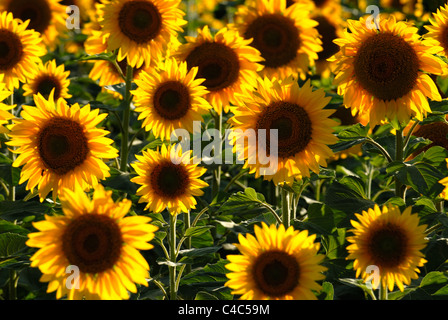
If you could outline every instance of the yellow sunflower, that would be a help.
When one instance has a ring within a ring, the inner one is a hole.
[[[346,238],[351,243],[347,248],[348,254],[347,259],[354,260],[353,267],[356,271],[356,277],[361,276],[365,281],[372,280],[372,288],[377,289],[380,284],[392,291],[395,285],[403,292],[405,284],[409,286],[411,279],[418,279],[419,267],[423,266],[426,261],[421,250],[426,247],[425,230],[427,225],[419,225],[420,220],[417,214],[411,214],[412,208],[408,207],[402,213],[398,207],[392,205],[383,206],[381,210],[377,204],[375,207],[356,215],[358,221],[352,220],[351,223],[354,229],[350,230],[354,235]],[[375,278],[366,272],[368,266],[377,266],[379,271],[379,277]]]
[[[392,121],[396,119],[400,122],[408,122],[410,118],[414,116],[420,121],[431,110],[427,98],[434,100],[442,100],[434,82],[427,73],[442,74],[446,71],[447,66],[442,60],[433,55],[442,51],[441,47],[431,45],[426,41],[421,41],[417,28],[408,23],[401,21],[397,22],[393,16],[386,18],[380,16],[379,31],[375,28],[369,29],[366,25],[366,17],[362,17],[359,21],[349,20],[348,24],[350,32],[346,31],[344,37],[334,41],[340,46],[340,51],[329,60],[336,62],[334,84],[338,85],[338,93],[344,96],[344,105],[353,109],[354,113],[368,116],[371,127],[385,120]]]
[[[101,9],[101,13],[99,16],[99,22],[102,28],[100,38],[107,43],[107,51],[113,51],[118,49],[118,60],[120,61],[126,58],[129,65],[136,67],[141,67],[143,63],[150,65],[152,60],[157,61],[163,57],[170,41],[177,36],[178,32],[183,32],[182,26],[187,23],[183,19],[184,13],[178,8],[180,0],[167,1],[161,0],[105,0]]]
[[[96,127],[103,120],[107,117],[107,113],[99,114],[99,109],[91,110],[89,105],[81,107],[77,103],[70,107],[64,99],[54,100],[54,90],[47,101],[39,94],[34,98],[35,106],[23,106],[20,119],[14,120],[10,134],[11,139],[7,144],[18,148],[14,152],[19,154],[12,166],[17,167],[23,166],[21,170],[20,184],[28,181],[25,189],[33,191],[37,187],[42,202],[52,189],[53,201],[61,193],[64,188],[72,189],[79,186],[84,190],[97,185],[99,180],[104,179],[109,176],[109,168],[102,159],[116,158],[118,151],[110,145],[114,142],[105,136],[110,132]]]
[[[42,35],[43,42],[50,50],[54,49],[63,33],[67,30],[66,25],[66,20],[68,16],[66,12],[66,7],[59,3],[60,0],[0,0],[0,11],[7,11],[12,13],[14,17],[24,21],[31,20],[26,28],[34,30]]]
[[[241,255],[228,255],[227,259],[231,262],[225,267],[232,272],[225,274],[229,280],[224,284],[233,290],[232,294],[241,295],[240,299],[249,300],[316,300],[315,292],[321,291],[321,287],[317,282],[325,278],[323,274],[326,268],[320,265],[325,256],[318,253],[321,244],[315,241],[316,235],[309,235],[307,230],[299,232],[291,227],[285,230],[284,224],[278,227],[274,225],[268,226],[263,222],[260,228],[257,224],[254,228],[255,237],[251,234],[244,235],[238,234],[239,243],[235,244],[240,251]]]
[[[187,42],[179,47],[178,51],[174,55],[181,61],[186,61],[188,69],[198,67],[197,77],[206,79],[203,84],[209,92],[205,97],[213,107],[217,113],[228,112],[230,104],[237,104],[236,93],[246,94],[252,90],[255,85],[255,80],[259,71],[263,68],[260,63],[262,59],[258,50],[250,46],[251,40],[244,39],[237,31],[226,28],[220,29],[213,37],[208,26],[198,30],[196,37],[186,36],[185,38]]]
[[[256,0],[239,7],[235,15],[235,22],[234,26],[245,39],[253,39],[251,45],[260,51],[262,57],[265,61],[261,62],[264,66],[260,73],[263,76],[282,78],[292,75],[296,76],[299,75],[304,79],[309,72],[309,67],[313,66],[318,57],[317,53],[322,51],[321,40],[315,27],[319,24],[310,18],[310,11],[313,7],[309,4],[296,3],[286,8],[286,0]]]
[[[244,168],[249,167],[251,173],[255,173],[256,178],[263,174],[265,180],[273,180],[276,185],[286,183],[290,186],[297,179],[310,176],[309,170],[319,173],[319,166],[327,166],[326,160],[334,155],[328,146],[337,142],[337,138],[333,133],[333,128],[337,126],[337,122],[329,118],[335,110],[324,109],[331,98],[326,96],[323,89],[313,90],[309,80],[300,88],[297,82],[289,78],[282,82],[275,79],[271,81],[267,77],[263,79],[259,78],[257,90],[252,94],[241,98],[243,103],[231,109],[234,116],[228,120],[232,126],[232,130],[229,136],[229,141],[234,144],[234,150],[237,154],[238,160],[245,160]],[[270,151],[274,144],[271,140],[271,135],[277,137],[277,150]],[[266,139],[264,145],[257,140],[263,139],[258,136],[264,132]],[[250,137],[252,131],[255,139]],[[278,130],[276,133],[269,130]],[[244,141],[244,147],[240,146]]]
[[[434,41],[435,45],[443,47],[443,55],[448,58],[448,4],[446,4],[442,7],[438,8],[436,13],[433,13],[433,19],[429,19],[430,25],[425,25],[425,28],[429,31],[424,36],[424,38]]]
[[[198,178],[204,174],[206,169],[200,167],[191,160],[191,151],[182,152],[181,148],[169,147],[162,145],[160,153],[152,150],[144,151],[142,155],[136,155],[137,161],[131,164],[138,175],[130,180],[141,185],[136,194],[140,197],[139,202],[146,202],[148,203],[145,209],[158,213],[166,209],[173,215],[183,212],[187,212],[191,209],[195,209],[196,201],[195,196],[202,196],[204,193],[201,189],[209,185]]]
[[[197,67],[192,68],[188,71],[186,62],[177,62],[173,57],[160,64],[159,67],[147,72],[142,72],[141,78],[134,81],[137,85],[137,89],[131,92],[134,96],[134,102],[136,106],[135,111],[140,113],[138,120],[142,120],[142,126],[147,131],[152,130],[155,137],[164,140],[169,140],[174,130],[183,128],[193,134],[193,121],[203,122],[202,116],[207,113],[211,107],[207,100],[204,99],[208,92],[205,87],[201,85],[205,79],[196,78],[198,71]]]
[[[38,32],[30,30],[26,30],[28,23],[23,23],[18,19],[14,19],[13,14],[6,12],[0,12],[0,74],[4,75],[3,81],[6,83],[6,88],[12,90],[19,87],[19,81],[24,83],[27,79],[33,75],[40,61],[40,57],[46,54],[46,50],[41,38]]]
[[[57,66],[56,60],[50,60],[44,64],[42,63],[39,64],[39,70],[30,78],[28,78],[28,82],[23,85],[24,92],[24,96],[31,96],[36,95],[39,93],[46,99],[48,99],[51,92],[54,90],[54,99],[58,99],[60,98],[67,99],[73,97],[68,92],[68,88],[70,84],[70,80],[68,80],[71,71],[65,71],[64,65]]]
[[[61,195],[61,203],[63,215],[50,216],[46,215],[44,220],[32,224],[39,231],[30,233],[26,245],[40,249],[30,258],[32,267],[38,267],[43,274],[40,281],[48,283],[47,293],[56,291],[56,299],[66,297],[70,299],[129,299],[128,291],[134,293],[138,292],[135,284],[146,286],[149,275],[149,265],[139,251],[152,249],[153,245],[149,243],[154,237],[157,227],[150,224],[151,218],[143,216],[126,216],[130,209],[132,204],[131,200],[125,199],[119,202],[114,202],[111,191],[105,191],[102,185],[97,185],[91,200],[82,190],[72,191],[68,189],[64,189]],[[72,274],[76,267],[78,273]]]

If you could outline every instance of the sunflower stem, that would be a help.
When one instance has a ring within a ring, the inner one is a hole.
[[[189,211],[185,213],[184,214],[184,234],[191,226],[191,220],[190,213]],[[192,248],[192,244],[191,237],[187,237],[189,238],[185,239],[186,247],[187,249],[191,249]],[[186,265],[185,273],[187,274],[191,272],[191,265],[189,264]]]
[[[121,159],[120,170],[126,173],[127,169],[127,164],[129,149],[129,127],[131,108],[131,100],[132,102],[131,90],[133,75],[133,68],[129,64],[126,69],[126,89],[124,101],[125,105],[122,127],[123,128],[121,146]]]
[[[214,169],[213,172],[213,177],[212,194],[212,198],[213,200],[218,193],[220,188],[221,176],[221,165],[218,164]],[[221,135],[222,127],[222,112],[220,113],[213,113],[215,129],[219,131]],[[221,153],[221,150],[214,150],[215,154],[217,152]]]
[[[388,300],[388,290],[386,285],[385,285],[382,280],[380,285],[379,292],[379,300]]]
[[[399,162],[403,162],[404,148],[403,133],[403,129],[400,128],[396,133],[396,155],[395,160]],[[402,184],[398,177],[395,177],[395,195],[400,198],[404,199],[405,195],[406,186]]]
[[[284,188],[281,188],[281,192],[282,210],[282,222],[286,229],[287,228],[290,226],[290,219],[291,221],[290,212],[290,195],[288,191]]]
[[[10,270],[9,285],[9,299],[12,300],[17,300],[17,287],[18,279],[17,272],[14,270]]]
[[[171,214],[170,212],[170,243],[169,241],[170,247],[169,246],[170,254],[170,261],[173,265],[169,267],[170,292],[170,300],[177,300],[176,279],[176,267],[175,265],[177,256],[176,247],[176,227],[177,215],[175,214]]]

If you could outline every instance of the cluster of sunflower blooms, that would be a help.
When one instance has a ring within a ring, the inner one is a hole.
[[[264,150],[251,151],[249,142],[241,151],[236,143],[233,149],[244,163],[242,169],[277,186],[286,188],[319,172],[335,155],[330,147],[339,141],[333,129],[340,124],[333,117],[335,110],[326,108],[332,98],[321,88],[314,88],[310,79],[316,74],[324,78],[334,76],[333,84],[353,118],[371,128],[391,122],[400,136],[404,127],[422,122],[431,110],[428,100],[441,101],[442,97],[434,79],[448,75],[448,67],[443,58],[447,56],[448,6],[435,8],[433,17],[422,1],[381,1],[381,7],[397,9],[372,21],[362,14],[355,20],[342,10],[341,1],[281,0],[240,0],[233,13],[217,19],[211,13],[216,6],[231,6],[227,1],[140,0],[33,0],[0,0],[0,132],[6,138],[1,147],[9,149],[14,168],[20,168],[20,184],[26,184],[26,190],[61,209],[61,213],[48,215],[32,224],[37,231],[28,234],[27,246],[37,249],[31,258],[31,266],[40,268],[42,282],[48,282],[47,292],[56,292],[56,299],[127,299],[150,280],[149,263],[139,250],[150,250],[158,229],[149,216],[132,214],[133,202],[125,197],[117,201],[101,182],[110,177],[110,166],[115,160],[119,170],[135,174],[131,181],[139,186],[136,195],[149,213],[169,212],[173,230],[177,215],[196,209],[197,201],[209,184],[201,178],[208,170],[192,160],[192,153],[175,147],[171,132],[183,128],[193,134],[193,124],[211,114],[220,126],[223,115],[228,116],[227,125],[235,130],[232,142],[244,137],[246,130],[278,130],[277,168],[273,174],[264,174],[263,154],[269,154],[269,137]],[[280,223],[255,225],[252,233],[238,235],[237,254],[227,255],[226,286],[241,299],[316,299],[327,269],[322,264],[325,257],[315,235],[306,230],[296,231],[284,215]],[[357,277],[372,281],[367,269],[373,265],[380,269],[380,277],[372,282],[373,288],[405,290],[425,263],[426,228],[409,206],[403,212],[395,205],[375,206],[353,216],[347,259],[352,261]],[[88,75],[106,92],[122,102],[121,150],[116,149],[109,131],[100,126],[110,114],[88,104],[70,103],[70,72],[54,59],[45,61],[44,57],[59,50],[86,53],[84,61],[94,61]],[[130,145],[128,127],[131,113],[137,114],[142,129],[161,141],[158,148],[143,150],[129,163]],[[84,42],[67,41],[68,5],[78,7]],[[422,38],[413,22],[402,19],[408,10],[431,24]],[[80,268],[76,286],[67,286],[68,266]],[[14,92],[29,98],[26,104],[14,105]],[[189,25],[198,14],[204,26],[194,30]],[[367,7],[369,1],[352,1],[361,12]],[[123,92],[106,90],[125,84]],[[176,283],[170,280],[170,292],[175,291]],[[12,188],[7,196],[14,201]],[[440,181],[448,185],[448,178]]]

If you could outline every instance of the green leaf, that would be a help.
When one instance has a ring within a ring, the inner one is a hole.
[[[219,298],[212,294],[205,291],[201,291],[197,293],[194,300],[219,300]]]
[[[13,223],[9,222],[5,220],[0,220],[0,234],[7,233],[14,233],[24,235],[28,234],[29,232],[28,230],[23,228],[20,226]]]
[[[333,300],[334,298],[334,289],[333,284],[327,281],[324,281],[322,284],[322,289],[319,294],[318,297],[319,300]]]
[[[18,200],[16,201],[0,201],[0,218],[10,221],[21,220],[26,217],[32,215],[41,215],[50,213],[51,207],[47,204],[42,203],[29,201]]]
[[[386,172],[395,176],[404,184],[412,187],[416,191],[427,197],[435,197],[443,191],[444,186],[438,182],[445,176],[432,165],[425,162],[419,161],[412,164],[406,162],[404,163],[395,161],[387,165]]]
[[[193,237],[198,236],[206,232],[210,229],[214,227],[212,226],[194,226],[196,227],[191,227],[186,230],[184,236],[185,237]]]
[[[81,56],[81,57],[77,59],[80,61],[94,61],[101,60],[108,61],[112,61],[112,57],[115,55],[112,53],[99,53],[101,54],[87,55]]]
[[[25,244],[29,237],[19,234],[7,232],[7,233],[0,234],[0,259],[8,259],[17,256],[18,253],[25,248],[27,248],[26,244]]]
[[[366,209],[371,208],[375,205],[375,202],[371,200],[365,198],[365,194],[363,188],[358,180],[352,177],[348,179],[337,181],[333,181],[327,190],[325,197],[325,203],[333,209],[336,209],[343,212],[348,215],[361,212]]]
[[[110,168],[110,176],[103,181],[102,180],[102,184],[106,187],[113,188],[111,189],[123,191],[129,194],[135,194],[139,186],[131,181],[132,177],[130,173],[125,172],[121,172],[121,171],[115,168]]]
[[[358,123],[340,131],[337,135],[339,142],[333,145],[330,145],[330,148],[334,151],[332,152],[337,152],[345,150],[353,146],[364,142],[367,138],[369,127],[366,127],[359,123]]]

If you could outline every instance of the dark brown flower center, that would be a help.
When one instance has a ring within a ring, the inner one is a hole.
[[[62,238],[62,249],[70,264],[78,267],[81,272],[95,274],[111,269],[119,259],[123,241],[121,231],[116,221],[106,215],[94,214],[83,214],[72,221],[67,227]]]
[[[37,144],[40,157],[47,168],[59,175],[63,175],[81,165],[87,157],[89,152],[88,142],[82,127],[79,123],[69,119],[60,117],[50,118],[47,123],[39,132],[37,136]]]
[[[177,198],[185,193],[189,185],[190,181],[188,173],[185,168],[182,164],[177,165],[167,161],[157,165],[153,170],[150,177],[150,183],[156,195],[163,197],[172,198]]]
[[[36,88],[34,93],[40,93],[44,98],[48,99],[49,95],[54,88],[54,99],[56,100],[61,96],[61,92],[62,88],[59,80],[56,78],[50,75],[45,75],[41,77],[36,81]]]
[[[10,31],[5,29],[0,29],[0,70],[5,71],[3,70],[8,70],[14,67],[21,59],[23,55],[23,46],[21,41],[19,37],[14,33]]]
[[[266,67],[275,68],[286,65],[295,59],[300,45],[300,36],[297,28],[292,20],[279,14],[267,14],[260,16],[251,22],[244,34],[245,39],[253,38],[252,46],[253,46],[260,51],[261,55],[265,60],[263,63]]]
[[[432,141],[433,142],[418,150],[412,154],[412,158],[434,146],[439,146],[444,148],[448,150],[448,137],[447,139],[448,131],[448,123],[440,121],[439,122],[435,122],[422,125],[415,131],[414,130],[413,135],[417,137],[421,137]]]
[[[162,16],[158,9],[152,2],[136,0],[125,3],[120,11],[118,22],[120,29],[129,39],[139,44],[146,43],[157,37],[162,27]]]
[[[403,262],[406,257],[408,248],[408,239],[402,228],[396,225],[388,223],[380,226],[375,230],[372,231],[367,241],[368,248],[370,255],[374,260],[374,264],[381,268],[393,268],[398,266]]]
[[[18,18],[25,22],[27,20],[31,20],[27,28],[28,29],[33,29],[40,33],[44,33],[49,26],[52,18],[52,11],[49,5],[48,1],[40,0],[35,0],[31,1],[27,0],[14,0],[9,3],[7,10],[8,11],[13,13],[14,18]]]
[[[332,41],[337,38],[336,28],[333,24],[328,21],[328,19],[323,16],[316,16],[312,18],[320,24],[316,28],[319,33],[322,37],[321,39],[322,43],[323,51],[318,52],[318,60],[321,61],[325,60],[329,58],[339,51],[339,46]]]
[[[300,270],[299,265],[295,257],[283,251],[266,251],[257,257],[254,263],[252,273],[253,278],[258,288],[265,294],[270,297],[280,297],[293,291],[299,284]]]
[[[363,88],[376,98],[387,101],[397,99],[402,97],[409,93],[414,87],[418,78],[419,66],[419,59],[414,49],[402,37],[389,33],[379,33],[370,37],[364,41],[359,49],[354,62],[354,72],[357,80]]]
[[[154,106],[155,110],[159,115],[165,119],[172,120],[180,119],[185,116],[190,109],[190,94],[188,89],[185,85],[178,81],[168,81],[159,85],[154,94],[153,101]]]
[[[205,78],[203,84],[209,91],[217,91],[229,87],[238,80],[240,67],[238,57],[234,50],[227,46],[227,45],[215,42],[206,42],[193,49],[186,58],[188,69],[194,67],[198,67],[198,72],[196,78]]]
[[[266,143],[267,155],[270,155],[270,148],[271,142],[270,140],[271,130],[278,130],[273,132],[273,136],[277,135],[278,141],[278,156],[281,158],[287,158],[295,155],[306,148],[312,137],[312,123],[306,111],[300,106],[294,103],[279,101],[281,102],[274,102],[265,108],[258,118],[256,132],[261,129],[265,129],[267,142]]]

